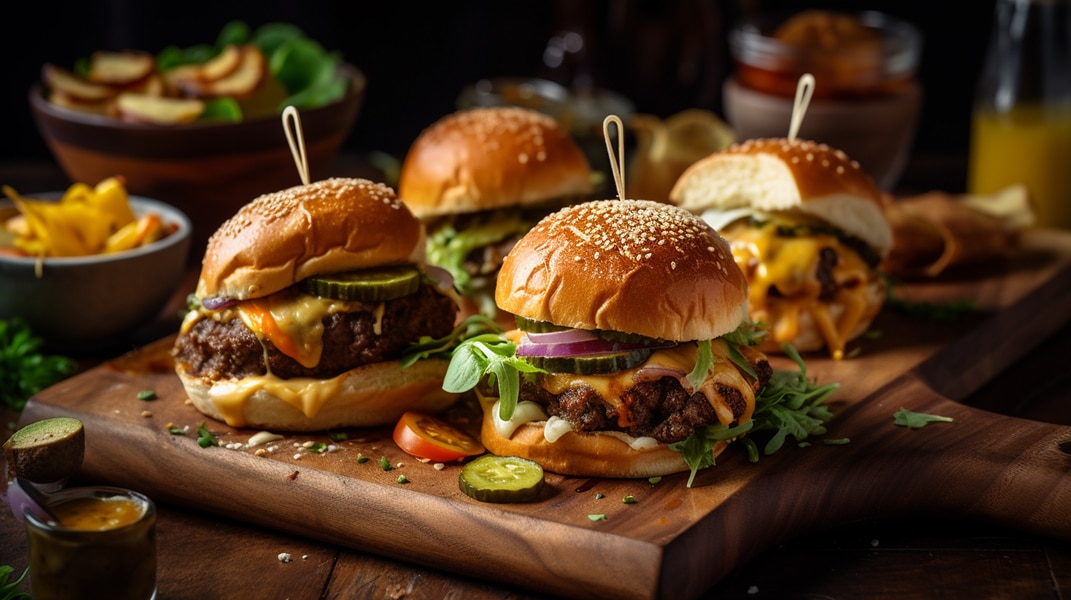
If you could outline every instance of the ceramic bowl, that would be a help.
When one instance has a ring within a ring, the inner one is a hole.
[[[167,202],[185,212],[193,223],[194,256],[200,257],[209,236],[244,204],[261,194],[301,184],[301,178],[285,134],[281,116],[250,119],[237,123],[203,122],[165,126],[124,122],[113,118],[60,108],[46,100],[42,84],[32,85],[28,100],[39,131],[65,174],[72,180],[94,184],[110,176],[122,176],[130,193]],[[327,177],[339,149],[352,130],[365,95],[366,79],[362,72],[351,64],[342,66],[352,83],[346,97],[329,105],[299,112],[311,181]]]
[[[155,318],[171,298],[186,273],[192,230],[191,221],[182,211],[166,203],[132,195],[129,201],[136,216],[156,212],[165,223],[176,225],[177,230],[159,241],[132,250],[91,256],[42,259],[39,271],[36,258],[0,255],[0,319],[20,317],[27,321],[34,332],[51,345],[100,344],[129,333]],[[0,219],[17,211],[7,199],[0,201]]]

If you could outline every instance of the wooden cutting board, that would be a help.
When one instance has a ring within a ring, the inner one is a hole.
[[[1022,252],[1006,262],[934,282],[912,284],[898,292],[902,297],[936,303],[967,299],[976,300],[979,311],[954,323],[934,323],[886,310],[873,327],[882,334],[859,344],[857,356],[839,362],[817,355],[807,357],[808,375],[821,383],[837,381],[843,385],[831,403],[835,414],[825,438],[849,440],[846,444],[791,445],[757,463],[748,462],[742,448],[732,447],[688,489],[685,473],[651,481],[569,478],[548,473],[546,495],[535,503],[507,505],[479,504],[457,489],[458,465],[437,466],[412,459],[393,444],[388,429],[355,430],[333,450],[319,455],[302,447],[305,441],[331,441],[324,435],[289,435],[263,457],[243,445],[254,432],[207,420],[188,404],[167,357],[171,336],[43,391],[25,407],[21,424],[57,415],[73,415],[84,421],[87,439],[83,478],[139,489],[154,499],[394,558],[547,593],[573,597],[682,598],[698,596],[745,560],[789,537],[859,519],[911,514],[964,516],[1071,540],[1071,428],[997,415],[957,403],[1071,319],[1071,234],[1040,230],[1025,237]],[[893,414],[901,408],[952,417],[954,421],[912,430],[894,425]],[[194,431],[203,423],[220,441],[220,447],[199,448]],[[143,390],[154,390],[157,400],[138,400]],[[189,427],[186,435],[169,434],[169,426]],[[793,368],[787,360],[778,359],[775,368]],[[381,456],[394,467],[388,472],[380,467]]]

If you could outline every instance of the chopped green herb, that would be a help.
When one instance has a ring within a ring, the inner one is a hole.
[[[367,456],[363,455],[363,453],[358,453],[357,458],[357,462],[360,464],[366,463],[369,460]]]
[[[207,448],[211,446],[219,446],[218,442],[215,436],[206,429],[205,423],[203,423],[198,427],[197,434],[197,443],[202,448]]]
[[[185,428],[177,427],[178,426],[173,426],[168,428],[168,433],[172,435],[185,435],[186,431]]]
[[[589,520],[594,521],[592,522],[602,521],[606,520],[606,515],[601,513],[599,514],[589,514],[588,516]]]
[[[847,445],[851,442],[849,438],[827,438],[822,440],[825,445]]]
[[[953,418],[911,411],[902,407],[894,414],[893,421],[895,425],[916,429],[921,428],[931,423],[944,422],[953,422]]]
[[[145,401],[149,401],[157,399],[157,395],[155,391],[151,390],[144,390],[137,393],[137,399]]]
[[[389,461],[385,456],[381,456],[380,461],[380,466],[383,471],[389,471],[393,468]]]
[[[659,483],[662,479],[663,478],[659,476],[656,476],[648,478],[649,483],[653,485]]]
[[[627,504],[634,504],[637,502],[633,495],[627,495],[622,498],[622,503]]]
[[[599,492],[598,491],[595,495],[595,499],[597,500],[605,498],[605,496],[603,493]]]
[[[202,422],[197,431],[197,443],[202,448],[207,448],[213,446],[218,446],[218,441],[215,436],[208,431]]]
[[[33,333],[28,323],[23,319],[16,317],[8,320],[0,319],[0,402],[9,409],[17,412],[22,410],[30,397],[34,394],[60,381],[73,373],[76,368],[76,362],[68,357],[45,355],[41,350],[45,341]]]
[[[306,448],[310,452],[321,454],[325,453],[328,449],[328,445],[324,442],[316,442]]]
[[[344,441],[348,439],[348,434],[345,432],[332,432],[328,434],[328,438],[333,441],[338,442]]]
[[[397,481],[400,484],[406,484],[410,482],[406,475],[402,474],[398,476]]]

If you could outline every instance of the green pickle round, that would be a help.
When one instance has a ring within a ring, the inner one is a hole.
[[[421,281],[421,272],[414,265],[398,265],[311,277],[301,282],[303,291],[319,296],[344,301],[379,302],[404,297],[416,292],[419,288]]]
[[[481,502],[500,503],[524,502],[538,498],[544,486],[544,471],[538,463],[521,457],[501,456],[486,454],[464,465],[459,476],[459,488],[467,495]]]

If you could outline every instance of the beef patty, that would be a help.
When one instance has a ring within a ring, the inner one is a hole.
[[[281,378],[329,378],[362,365],[396,359],[413,342],[422,336],[443,337],[452,330],[457,310],[453,300],[437,291],[432,285],[424,284],[416,293],[397,299],[386,301],[379,335],[374,330],[377,320],[370,305],[369,310],[329,315],[324,319],[323,350],[319,363],[312,367],[306,367],[279,351],[270,340],[259,340],[238,317],[224,322],[209,318],[200,319],[187,332],[180,335],[172,351],[175,361],[186,364],[191,375],[213,379],[241,378],[271,373]]]

